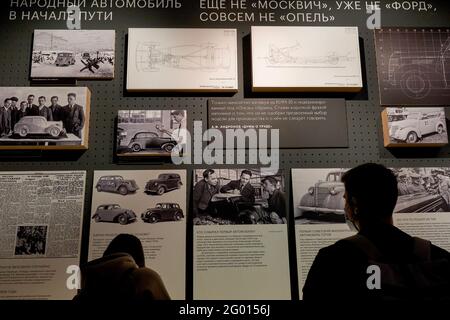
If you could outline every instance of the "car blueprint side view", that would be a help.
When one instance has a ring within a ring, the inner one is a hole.
[[[440,49],[422,48],[412,51],[407,52],[400,50],[395,51],[389,56],[388,82],[395,88],[401,88],[402,92],[407,96],[414,99],[423,99],[427,97],[433,89],[450,89],[450,37],[441,45]]]

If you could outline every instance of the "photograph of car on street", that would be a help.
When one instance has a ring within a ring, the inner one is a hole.
[[[34,36],[31,69],[31,78],[38,79],[51,79],[70,78],[81,79],[85,78],[104,79],[114,79],[115,40],[115,30],[34,30]]]

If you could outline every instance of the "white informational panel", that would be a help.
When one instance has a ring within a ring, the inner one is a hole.
[[[300,297],[310,268],[319,250],[333,244],[337,241],[354,234],[345,222],[344,213],[344,207],[345,203],[343,198],[344,188],[341,178],[347,169],[292,169],[292,176],[293,208],[295,220],[295,231],[298,274]],[[399,194],[393,217],[394,225],[412,236],[421,237],[445,249],[450,251],[450,235],[448,231],[450,227],[449,193],[450,179],[450,168],[390,168],[397,177]]]
[[[283,91],[287,92],[304,91],[332,91],[353,92],[360,91],[363,86],[358,33],[358,27],[276,27],[258,26],[251,29],[252,63],[252,87],[254,92],[272,92]]]
[[[217,169],[212,172],[208,170],[194,170],[193,197],[193,209],[194,239],[193,249],[194,259],[194,300],[287,300],[291,299],[286,212],[285,176],[281,173],[271,175],[269,179],[258,169],[247,170],[237,169]]]
[[[129,28],[128,35],[127,91],[199,91],[236,92],[238,88],[237,57],[237,29],[203,29],[141,28]]]
[[[26,299],[71,300],[77,292],[76,282],[68,279],[75,274],[65,273],[69,270],[75,270],[79,264],[80,254],[82,220],[84,209],[84,203],[86,172],[82,171],[72,172],[0,172],[0,299]]]
[[[87,79],[114,79],[115,40],[115,30],[35,30],[34,34],[33,49],[31,61],[31,78],[42,79],[57,79],[64,78]]]
[[[185,299],[185,281],[186,221],[187,217],[186,202],[186,170],[149,170],[147,171],[95,171],[94,176],[89,248],[89,261],[102,257],[105,250],[112,239],[119,234],[132,234],[139,238],[143,246],[145,257],[146,267],[150,268],[159,273],[172,299]]]

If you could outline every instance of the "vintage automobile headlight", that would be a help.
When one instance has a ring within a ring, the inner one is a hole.
[[[314,193],[314,187],[310,187],[308,190],[308,193],[311,195],[315,194]]]
[[[329,190],[330,194],[332,195],[336,195],[338,193],[334,187],[331,187]]]

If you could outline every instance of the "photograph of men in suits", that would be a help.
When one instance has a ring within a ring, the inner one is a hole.
[[[39,110],[38,106],[33,103],[35,98],[35,97],[33,94],[29,94],[27,98],[27,104],[26,115],[29,116],[38,116],[39,114]]]
[[[9,135],[11,131],[11,108],[10,110],[11,103],[11,99],[7,97],[4,101],[4,105],[0,108],[0,136],[2,136]]]
[[[68,105],[63,107],[63,114],[65,119],[63,122],[67,133],[71,133],[78,137],[78,138],[82,138],[82,132],[84,125],[85,121],[85,117],[83,107],[77,104],[76,103],[76,93],[68,93]]]
[[[197,182],[194,187],[193,194],[193,210],[194,216],[212,214],[210,205],[212,197],[219,192],[218,178],[217,177],[215,171],[211,169],[208,169],[203,172],[203,179]]]
[[[239,180],[233,180],[231,181],[220,189],[220,192],[225,193],[229,193],[238,194],[242,196],[238,198],[233,198],[231,199],[237,199],[233,202],[241,208],[241,205],[253,205],[255,202],[255,188],[251,185],[250,180],[252,176],[252,172],[249,170],[242,170]]]
[[[287,224],[286,213],[286,197],[284,193],[279,189],[277,189],[277,179],[271,176],[267,176],[262,180],[262,184],[264,189],[269,195],[268,202],[268,207],[265,209],[270,216],[272,223],[277,224]]]
[[[61,105],[58,104],[58,102],[59,98],[56,96],[52,96],[51,99],[51,103],[50,108],[52,113],[53,119],[53,121],[63,121],[64,118],[62,112],[63,112],[62,108],[63,109]]]
[[[53,121],[53,117],[51,109],[49,107],[45,106],[46,100],[47,99],[43,96],[40,96],[38,99],[39,104],[38,109],[39,107],[39,113],[38,115],[43,117],[46,118],[47,121]]]

